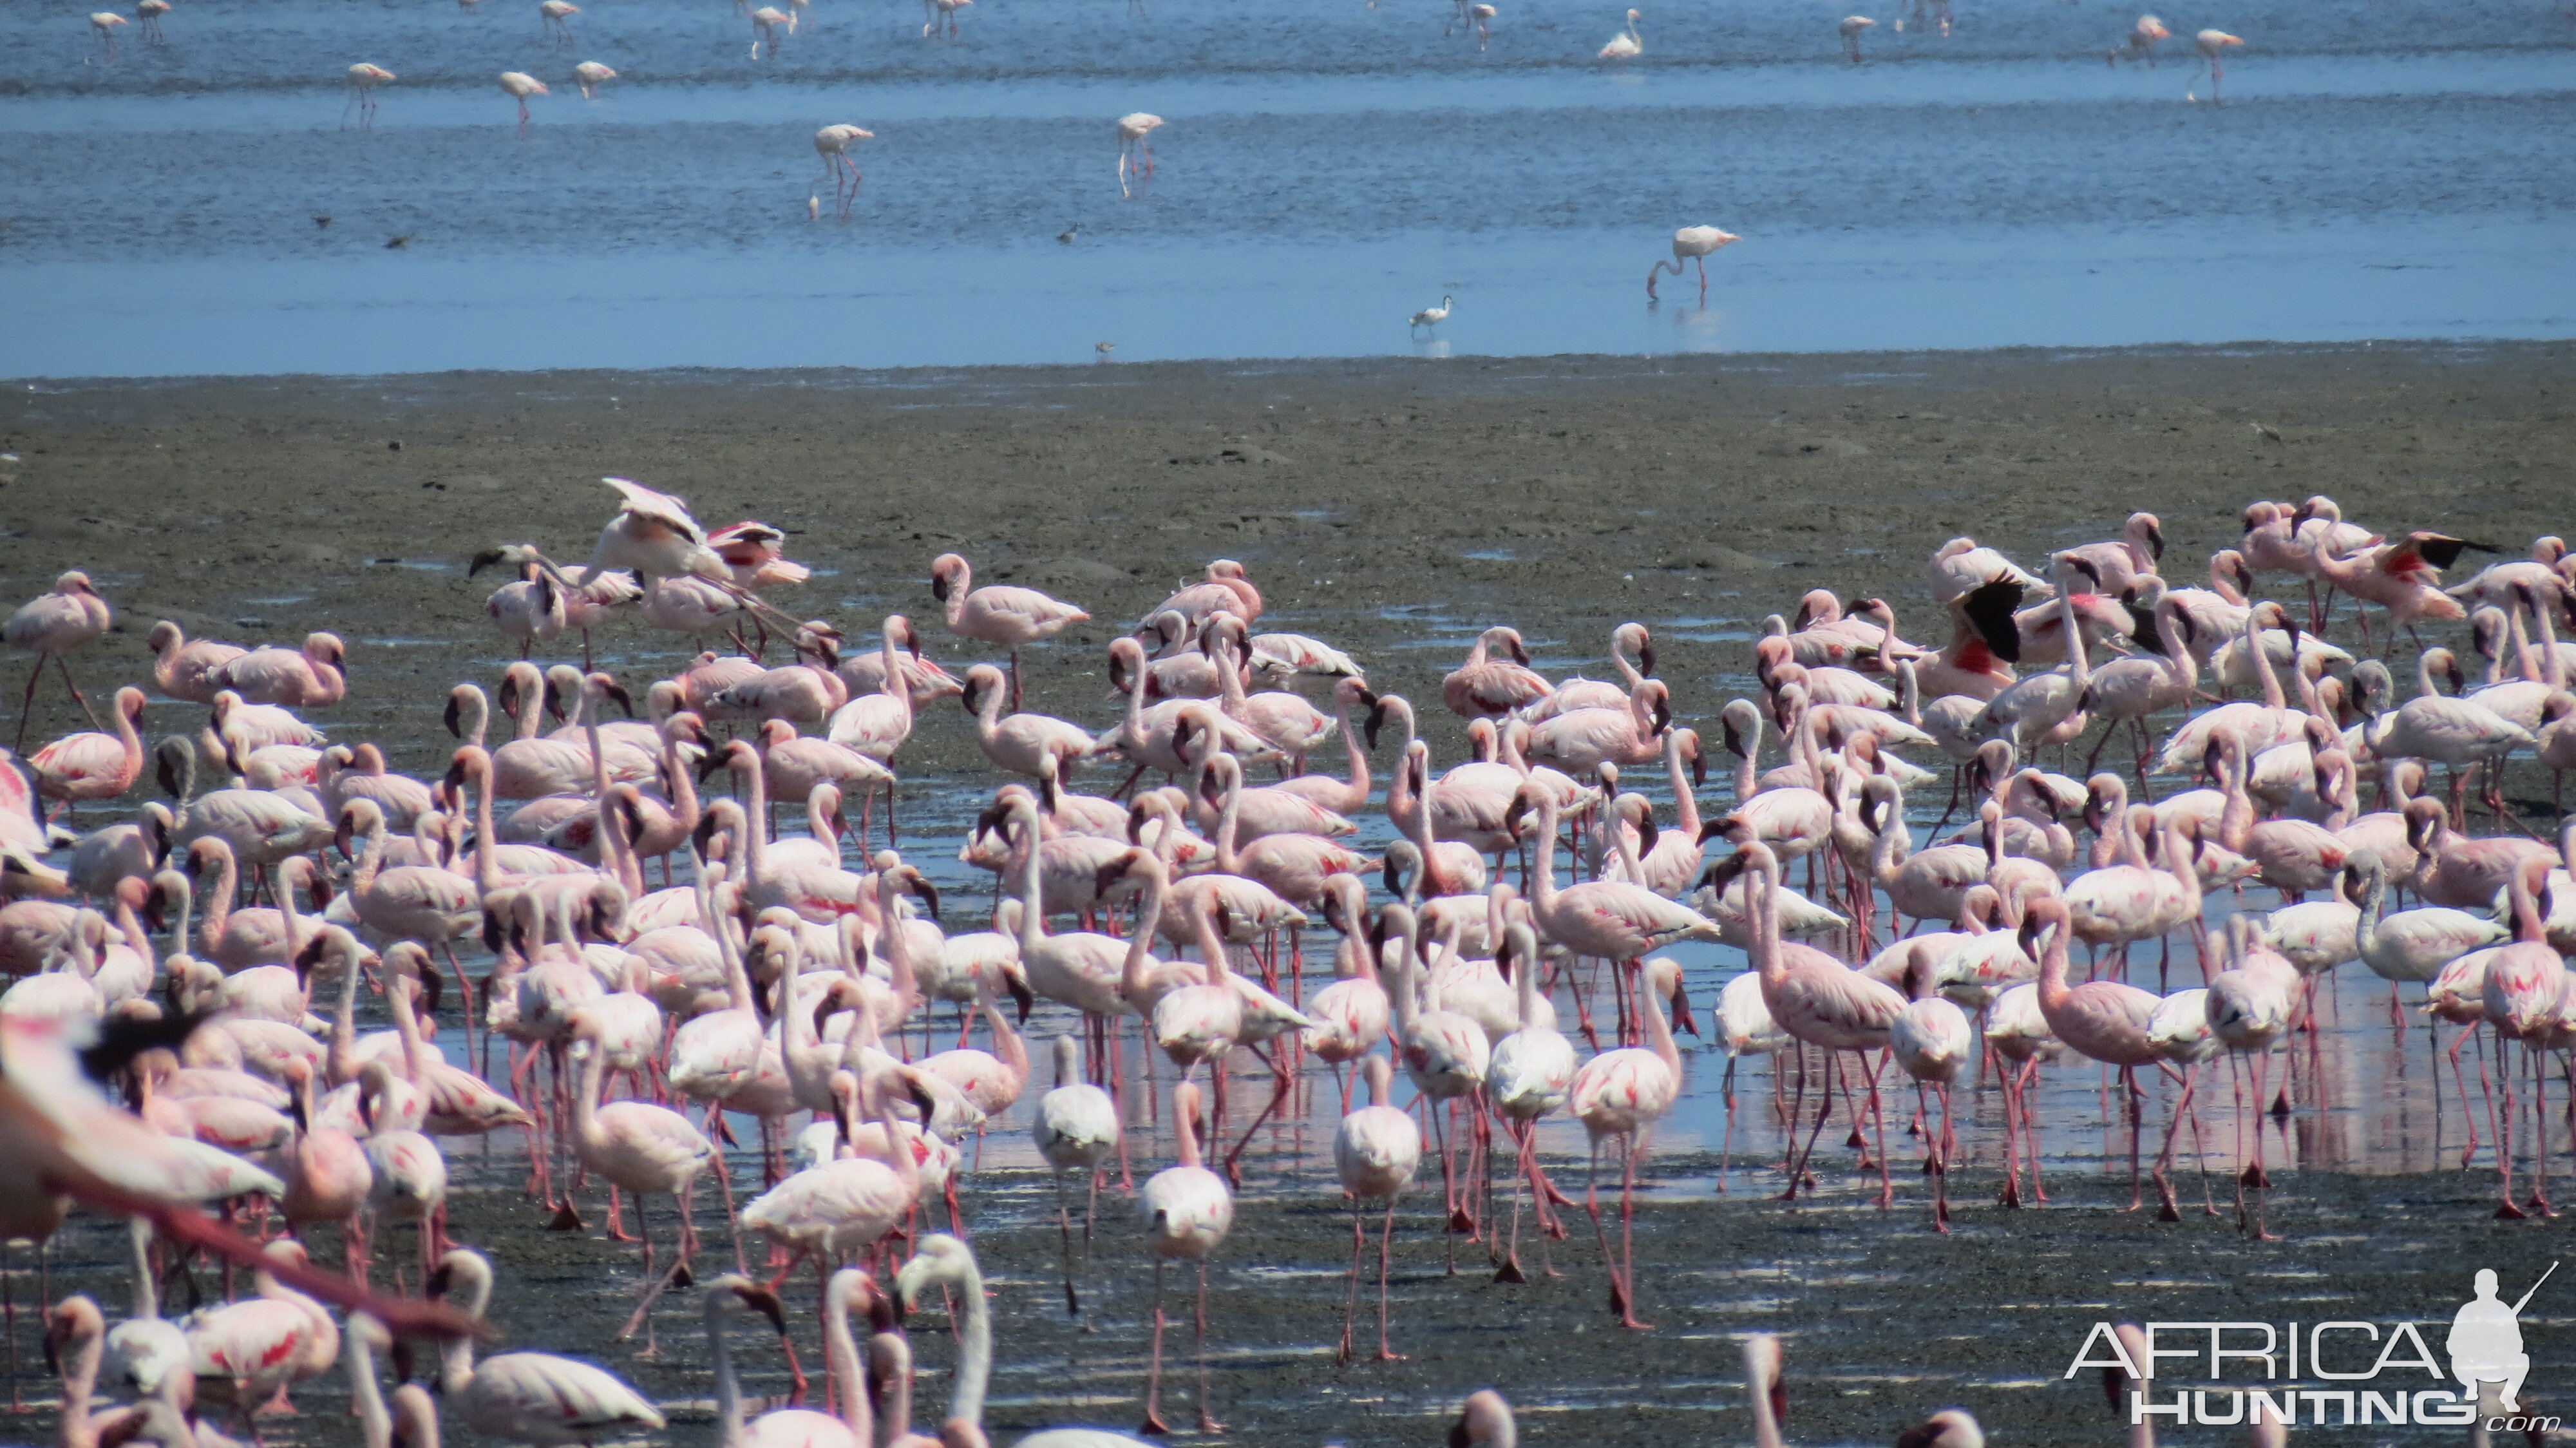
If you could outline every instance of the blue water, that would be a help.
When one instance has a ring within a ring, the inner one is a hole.
[[[2161,67],[2104,64],[2135,12],[2061,0],[1964,0],[1953,34],[1895,33],[1892,7],[1847,65],[1825,8],[1695,0],[1650,7],[1644,59],[1619,71],[1591,59],[1620,11],[1594,0],[1509,4],[1481,53],[1433,0],[1270,6],[1154,0],[1145,19],[1112,0],[978,0],[956,40],[925,40],[911,0],[817,0],[775,59],[751,60],[749,23],[722,0],[596,0],[562,48],[541,37],[533,3],[183,1],[159,46],[126,32],[109,59],[77,12],[6,0],[0,22],[27,41],[0,53],[0,377],[475,368],[976,364],[1173,358],[1801,350],[2569,335],[2576,302],[2559,263],[2576,179],[2576,21],[2543,4],[2392,2],[2331,11],[2260,0],[2171,15]],[[1705,306],[1695,278],[1641,286],[1676,226],[1707,222],[1746,238],[1714,258]],[[833,120],[869,126],[857,204],[839,221],[809,138]],[[1137,108],[1165,115],[1152,182],[1121,191],[1112,119]],[[362,58],[395,70],[373,130],[342,129],[344,70]],[[2240,34],[2218,107],[2186,37],[2203,24]],[[507,68],[549,81],[524,136],[493,76]],[[590,58],[622,72],[595,103],[581,100],[569,71]],[[1437,329],[1408,329],[1404,318],[1450,294],[1457,308]]]

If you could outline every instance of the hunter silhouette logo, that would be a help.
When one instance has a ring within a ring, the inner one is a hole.
[[[2474,1296],[2454,1312],[2444,1346],[2450,1363],[2447,1377],[2425,1333],[2435,1322],[2334,1320],[2316,1322],[2198,1321],[2093,1324],[2064,1376],[2102,1369],[2113,1399],[2134,1426],[2166,1417],[2178,1425],[2224,1426],[2271,1419],[2285,1426],[2370,1428],[2375,1425],[2467,1426],[2478,1421],[2486,1384],[2497,1384],[2496,1413],[2486,1416],[2487,1431],[2556,1431],[2559,1418],[2526,1415],[2520,1396],[2531,1366],[2518,1315],[2557,1269],[2554,1260],[2519,1298],[2509,1303],[2499,1297],[2499,1274],[2486,1268],[2474,1273]]]
[[[2518,1319],[2520,1312],[2556,1268],[2555,1260],[2530,1289],[2510,1307],[2497,1299],[2498,1276],[2492,1269],[2480,1269],[2474,1278],[2475,1297],[2456,1312],[2446,1345],[2455,1378],[2475,1397],[2482,1382],[2502,1382],[2499,1404],[2507,1413],[2520,1413],[2518,1397],[2531,1362],[2523,1348]]]

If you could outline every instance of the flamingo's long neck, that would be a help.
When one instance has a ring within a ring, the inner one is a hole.
[[[501,888],[502,881],[494,853],[496,838],[493,816],[493,784],[490,757],[478,748],[469,757],[469,782],[476,794],[475,811],[476,846],[475,869],[479,894],[488,894]]]
[[[1158,858],[1147,874],[1135,929],[1129,941],[1121,972],[1121,989],[1131,1002],[1141,1003],[1149,987],[1146,971],[1150,944],[1166,898],[1168,877]]]
[[[725,1308],[722,1295],[711,1293],[704,1309],[705,1327],[717,1379],[717,1403],[722,1429],[719,1442],[734,1445],[743,1439],[743,1411],[740,1390],[726,1337]],[[845,1396],[852,1394],[854,1384],[844,1384]]]
[[[1540,796],[1538,806],[1540,833],[1533,864],[1534,873],[1528,886],[1532,908],[1543,917],[1553,914],[1557,896],[1553,871],[1558,823],[1557,804],[1551,792]]]
[[[1676,729],[1667,736],[1666,753],[1668,777],[1676,801],[1677,827],[1685,837],[1696,842],[1702,822],[1694,791],[1688,786],[1682,761],[1682,747],[1683,731]]]
[[[2246,623],[2245,643],[2257,671],[2266,709],[2276,713],[2286,708],[2286,695],[2264,647],[2259,619],[2259,610],[2249,608]]]
[[[1240,874],[1236,843],[1239,827],[1240,798],[1243,784],[1240,767],[1223,771],[1226,777],[1224,801],[1221,807],[1215,843],[1217,871],[1228,875]],[[1166,825],[1167,831],[1177,832],[1178,821],[1172,821]],[[1177,833],[1170,835],[1176,842]]]
[[[855,1444],[866,1445],[874,1442],[871,1409],[850,1320],[850,1307],[845,1293],[836,1289],[829,1294],[824,1329],[827,1356],[833,1375],[841,1386],[840,1402],[842,1423],[849,1428]]]
[[[1035,951],[1045,938],[1041,888],[1040,829],[1036,808],[1031,805],[1013,810],[1011,828],[1022,853],[1019,863],[1019,887],[1022,906],[1018,923],[1018,938],[1023,951]]]

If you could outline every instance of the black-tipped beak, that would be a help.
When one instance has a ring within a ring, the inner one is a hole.
[[[1017,1024],[1024,1027],[1033,1008],[1035,997],[1029,986],[1016,977],[1005,975],[1005,987],[1017,1007]]]
[[[1651,678],[1656,674],[1658,656],[1650,637],[1638,645],[1639,673]]]

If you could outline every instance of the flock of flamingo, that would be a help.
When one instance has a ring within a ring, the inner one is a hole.
[[[61,1441],[208,1442],[339,1366],[373,1445],[423,1442],[441,1412],[498,1441],[561,1445],[662,1427],[659,1409],[599,1366],[535,1351],[473,1357],[494,1271],[447,1232],[447,1149],[496,1131],[525,1137],[527,1194],[565,1231],[604,1186],[610,1234],[642,1245],[630,1338],[694,1280],[697,1192],[711,1176],[732,1228],[733,1269],[698,1291],[730,1444],[978,1443],[994,1337],[969,1231],[979,1133],[1021,1106],[1056,1184],[1065,1307],[1080,1321],[1091,1223],[1104,1187],[1132,1196],[1155,1300],[1143,1429],[1161,1432],[1165,1268],[1196,1277],[1197,1422],[1209,1431],[1207,1271],[1226,1256],[1245,1151],[1329,1074],[1342,1099],[1331,1162],[1353,1220],[1342,1356],[1394,1357],[1387,1279],[1399,1205],[1436,1160],[1451,1270],[1462,1238],[1518,1283],[1523,1217],[1542,1246],[1568,1229],[1537,1131],[1570,1117],[1592,1144],[1583,1196],[1616,1322],[1642,1329],[1632,1224],[1653,1130],[1681,1096],[1694,1003],[1671,945],[1725,941],[1749,962],[1708,1004],[1734,1063],[1769,1055],[1784,1199],[1816,1189],[1815,1148],[1838,1114],[1884,1209],[1895,1201],[1885,1093],[1910,1080],[1931,1225],[1950,1230],[1950,1178],[1973,1159],[1999,1167],[1998,1213],[2044,1199],[2032,1081],[2055,1062],[2099,1063],[2139,1209],[2147,1074],[2175,1083],[2151,1177],[2169,1221],[2180,1132],[2202,1161],[2201,1074],[2223,1060],[2233,1089],[2238,1225],[2265,1234],[2266,1128],[2319,1089],[2318,993],[2356,959],[2443,1025],[2470,1153],[2491,1151],[2501,1218],[2544,1215],[2576,1025],[2576,830],[2539,838],[2504,794],[2509,760],[2576,767],[2576,560],[2555,536],[2444,589],[2465,540],[2348,524],[2330,499],[2253,503],[2204,580],[2167,581],[2152,514],[2030,570],[1964,537],[1929,561],[1941,642],[1906,642],[1890,603],[1811,592],[1752,645],[1757,692],[1718,709],[1716,750],[1677,717],[1648,626],[1615,629],[1616,680],[1543,677],[1512,627],[1489,627],[1437,688],[1476,756],[1437,770],[1413,705],[1324,640],[1261,630],[1262,594],[1241,563],[1218,559],[1106,649],[1124,712],[1104,728],[1023,708],[1021,656],[1092,615],[1034,588],[982,585],[956,553],[931,563],[930,594],[950,636],[1004,656],[951,674],[900,613],[845,657],[840,630],[767,601],[809,576],[764,523],[703,530],[680,499],[611,478],[620,505],[582,565],[512,542],[474,560],[509,573],[486,612],[523,661],[433,699],[458,744],[418,777],[300,718],[350,694],[347,650],[331,633],[255,649],[151,629],[152,675],[94,705],[70,669],[114,612],[79,571],[14,613],[0,637],[32,656],[18,743],[49,673],[98,727],[0,760],[0,1198],[0,1239],[47,1240],[75,1203],[133,1219],[134,1316],[111,1327],[80,1297],[48,1315],[68,1367]],[[937,886],[902,852],[896,757],[944,699],[958,699],[999,782],[955,849],[1006,893],[986,928],[950,931]],[[789,1335],[778,1292],[811,1262],[835,1416],[789,1407],[744,1424],[726,1336],[748,1314]],[[935,1287],[958,1303],[959,1372],[937,1439],[905,1437],[911,1366],[893,1308]],[[592,633],[630,618],[713,645],[641,697],[593,663]],[[253,1268],[254,1293],[170,1322],[156,1307],[164,1276],[201,1254]],[[377,1381],[387,1334],[444,1337],[438,1396]],[[1992,1071],[2002,1085],[2001,1150],[1952,1114],[1952,1086]],[[1125,1128],[1169,1110],[1173,1158],[1133,1187]],[[145,745],[149,693],[205,707],[204,727]],[[1480,1393],[1452,1442],[1511,1443],[1508,1407]],[[1046,1085],[1021,1031],[1039,1000],[1061,1021]],[[1378,1343],[1358,1329],[1371,1213],[1377,1214]],[[1907,804],[1947,785],[1951,806],[1917,849]],[[1732,800],[1699,802],[1711,756],[1732,760]],[[1023,1438],[1044,1448],[1132,1442],[1091,1429]],[[336,1231],[342,1272],[315,1269],[301,1240]],[[2404,634],[2419,647],[2409,691],[2382,656]],[[2465,621],[2465,647],[2421,646],[2418,626]],[[1619,1178],[1616,1242],[1599,1191],[1605,1150]],[[2264,577],[2304,581],[2302,607],[2257,595]],[[2327,641],[2342,596],[2362,653]],[[938,1006],[956,1011],[956,1045],[930,1049]],[[152,763],[165,796],[121,812]],[[459,1058],[437,1040],[442,1008],[463,1028]],[[127,1405],[92,1416],[100,1372]],[[1308,769],[1339,733],[1344,768]]]

